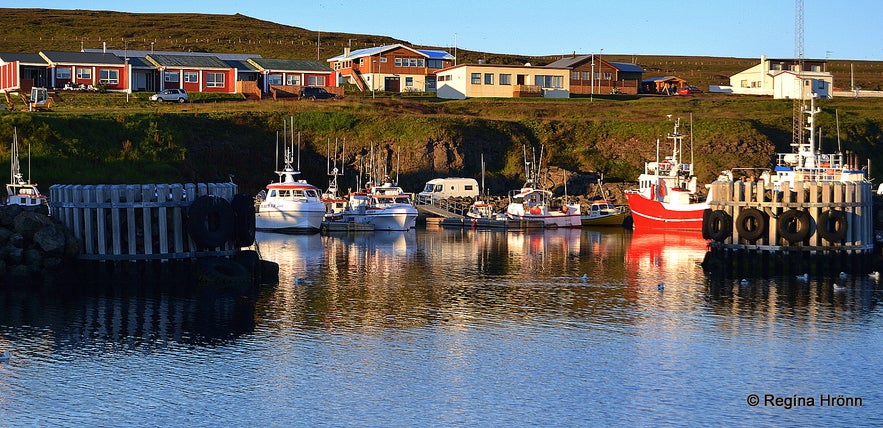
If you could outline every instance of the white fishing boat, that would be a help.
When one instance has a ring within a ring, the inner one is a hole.
[[[595,200],[590,203],[588,212],[581,216],[581,222],[582,226],[622,226],[628,214],[627,210],[617,206],[608,200]]]
[[[255,230],[268,231],[302,233],[318,232],[321,227],[326,211],[325,203],[321,200],[319,189],[303,180],[298,180],[294,177],[301,172],[293,168],[293,147],[285,146],[283,156],[284,168],[276,173],[279,177],[279,182],[269,184],[266,188],[267,196],[260,204],[255,217]]]
[[[24,179],[20,169],[19,152],[17,136],[17,130],[14,129],[13,139],[11,151],[11,159],[10,180],[6,186],[7,194],[5,200],[5,204],[10,205],[33,206],[45,206],[48,210],[48,201],[46,197],[40,193],[36,184],[30,182],[30,178],[26,180]]]
[[[410,194],[406,193],[388,179],[381,185],[374,185],[369,182],[364,191],[350,193],[347,210],[340,213],[341,219],[338,221],[370,224],[374,226],[374,230],[385,231],[402,231],[414,228],[418,214],[418,210],[412,203]]]
[[[552,192],[543,188],[539,181],[541,163],[527,161],[525,153],[525,172],[527,178],[525,184],[522,188],[510,191],[506,214],[510,219],[521,220],[540,220],[548,227],[582,227],[580,204],[566,202],[562,204],[560,209],[552,208],[553,196]],[[539,158],[542,159],[542,150]]]

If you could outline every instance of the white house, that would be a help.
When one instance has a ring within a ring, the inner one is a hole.
[[[734,75],[730,77],[730,86],[727,91],[736,94],[773,96],[775,98],[789,98],[800,97],[801,87],[807,97],[814,93],[820,97],[827,98],[831,96],[833,88],[833,77],[826,69],[827,63],[822,60],[803,60],[803,71],[796,59],[771,59],[761,55],[759,64]]]
[[[570,98],[570,68],[534,67],[527,65],[472,64],[459,64],[436,72],[437,80],[437,97],[448,99],[463,99],[477,97],[527,97]]]

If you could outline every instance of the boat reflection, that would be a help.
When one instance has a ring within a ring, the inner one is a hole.
[[[292,281],[296,278],[307,278],[314,275],[322,266],[325,256],[325,247],[322,236],[318,234],[287,234],[267,232],[256,232],[255,237],[256,246],[262,259],[278,263],[280,274],[279,282]],[[284,278],[283,273],[287,274]]]
[[[701,265],[708,248],[707,242],[699,231],[681,231],[669,230],[662,232],[656,232],[637,229],[632,232],[631,240],[624,258],[627,284],[633,289],[656,288],[661,282],[666,287],[685,285],[702,285],[702,270]]]

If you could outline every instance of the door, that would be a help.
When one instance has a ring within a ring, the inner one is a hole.
[[[400,78],[397,76],[389,76],[385,77],[384,86],[384,91],[391,92],[400,92]]]

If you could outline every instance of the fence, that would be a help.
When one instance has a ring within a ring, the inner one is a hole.
[[[80,259],[97,260],[163,260],[233,255],[237,251],[234,247],[234,215],[238,207],[230,204],[238,187],[234,183],[181,184],[79,185],[52,185],[49,196],[51,213],[69,228],[80,241]],[[250,208],[253,217],[253,204]]]

